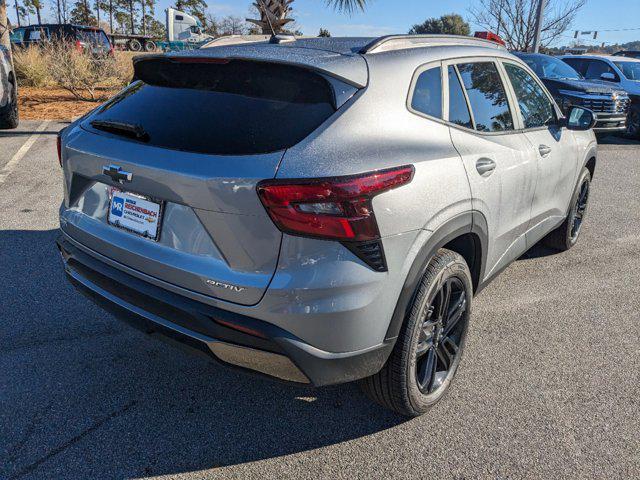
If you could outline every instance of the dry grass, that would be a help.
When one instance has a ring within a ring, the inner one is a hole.
[[[48,119],[70,119],[83,115],[111,97],[131,81],[133,74],[132,58],[140,53],[115,51],[114,57],[97,62],[90,56],[71,48],[64,48],[48,45],[43,48],[31,48],[14,51],[14,62],[19,85],[19,108],[21,118],[29,120]]]
[[[48,87],[44,88],[28,87],[21,87],[19,90],[19,106],[20,118],[26,120],[71,120],[86,113],[100,105],[99,102],[103,102],[117,93],[118,89],[103,89],[101,88],[96,91],[96,101],[87,101],[79,100],[66,90],[60,88]]]
[[[100,95],[96,93],[101,89],[119,89],[125,86],[131,81],[133,74],[132,58],[136,55],[131,52],[115,52],[114,56],[102,59],[96,59],[86,52],[76,50],[73,46],[62,43],[54,43],[13,52],[17,78],[20,86],[33,87],[45,87],[62,88],[67,90],[79,100],[100,101]]]
[[[40,48],[29,48],[25,49],[13,49],[13,58],[16,75],[20,86],[43,87],[52,84],[52,78],[50,73],[48,60]]]

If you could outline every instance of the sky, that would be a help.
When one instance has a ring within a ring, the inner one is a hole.
[[[295,0],[293,4],[293,16],[299,29],[306,35],[316,35],[321,27],[328,29],[333,36],[375,36],[396,33],[406,33],[413,24],[423,22],[426,18],[439,16],[449,13],[459,13],[472,24],[472,30],[477,28],[472,22],[468,11],[471,6],[476,5],[478,0],[372,0],[364,12],[357,12],[350,15],[341,14],[326,6],[324,0]],[[557,44],[562,45],[567,44],[573,40],[573,30],[599,30],[598,38],[595,42],[588,36],[582,36],[583,43],[599,44],[603,42],[612,43],[622,43],[640,39],[640,0],[587,0],[586,6],[579,12],[572,28]],[[250,16],[249,11],[250,0],[218,0],[208,2],[210,12],[217,16],[235,15],[244,18]],[[173,4],[174,0],[159,0],[155,16],[164,23],[164,9]],[[15,10],[12,10],[14,0],[7,0],[10,19],[15,22]],[[46,18],[53,19],[48,7],[44,9]],[[628,31],[603,31],[633,29]],[[43,0],[47,5],[49,0]]]

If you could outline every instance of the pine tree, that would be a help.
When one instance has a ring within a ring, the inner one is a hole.
[[[72,10],[70,19],[71,23],[83,25],[96,25],[96,19],[89,5],[88,0],[77,0]]]
[[[199,19],[202,24],[204,25],[206,21],[206,10],[208,6],[205,0],[177,0],[175,4],[177,10],[182,11]]]

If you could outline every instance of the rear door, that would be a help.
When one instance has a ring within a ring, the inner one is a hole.
[[[510,104],[497,62],[487,58],[448,61],[448,101],[447,118],[452,125],[450,130],[454,145],[463,159],[471,187],[473,208],[483,213],[487,220],[489,231],[489,241],[485,273],[488,278],[526,250],[525,232],[529,222],[531,205],[536,178],[535,165],[529,154],[529,143],[516,129],[514,112]]]
[[[536,185],[531,206],[531,220],[527,235],[528,246],[532,246],[549,231],[564,219],[572,192],[577,160],[574,135],[570,131],[561,127],[559,123],[559,117],[551,97],[534,75],[518,63],[505,60],[503,66],[515,97],[516,106],[525,136],[529,144],[530,155],[536,167]]]
[[[164,286],[181,288],[181,293],[204,295],[249,305],[257,303],[266,289],[276,268],[281,236],[260,202],[255,189],[258,181],[274,177],[284,151],[308,135],[335,112],[334,93],[329,82],[319,74],[291,66],[227,60],[210,63],[185,59],[176,61],[160,58],[136,67],[138,80],[81,122],[80,126],[65,136],[64,162],[67,210],[62,215],[62,229],[81,245],[115,262],[118,267],[162,281]],[[126,219],[121,216],[126,207],[131,211]]]

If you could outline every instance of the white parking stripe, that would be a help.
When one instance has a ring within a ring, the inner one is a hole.
[[[8,177],[18,165],[20,161],[37,140],[41,133],[47,126],[51,122],[47,121],[43,121],[36,129],[34,132],[9,161],[5,165],[0,172],[0,187],[5,182]]]

